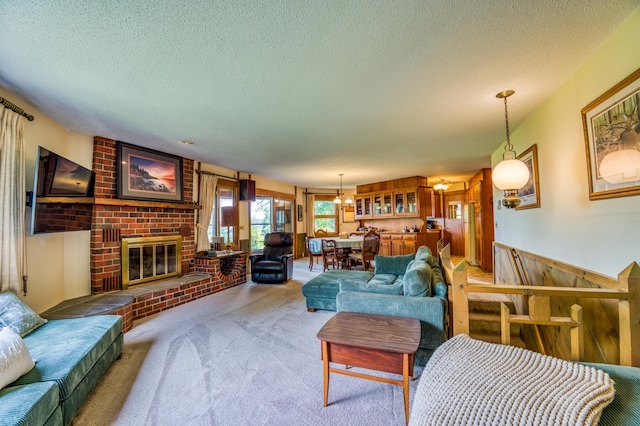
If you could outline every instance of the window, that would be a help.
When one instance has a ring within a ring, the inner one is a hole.
[[[259,251],[263,249],[264,245],[264,237],[267,233],[276,231],[287,232],[293,232],[293,210],[294,202],[290,200],[286,200],[279,198],[275,198],[268,196],[258,196],[250,205],[250,213],[251,229],[250,234],[252,251]]]
[[[325,230],[329,234],[336,235],[339,233],[338,220],[338,209],[333,202],[334,196],[328,196],[316,195],[314,203],[314,231],[321,229]]]
[[[235,213],[235,220],[227,227],[222,220],[222,209],[226,207],[237,207],[238,201],[237,197],[238,193],[238,186],[237,182],[220,179],[217,184],[216,197],[216,205],[212,212],[211,220],[208,230],[208,234],[209,238],[216,236],[223,236],[225,243],[237,244],[237,226],[238,220],[236,208]]]
[[[272,199],[269,197],[257,197],[256,200],[251,202],[250,207],[251,222],[250,227],[251,251],[257,251],[264,248],[264,236],[272,231]]]

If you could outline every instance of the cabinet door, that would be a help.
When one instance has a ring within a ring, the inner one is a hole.
[[[410,190],[412,191],[407,191],[405,196],[406,202],[406,207],[407,207],[405,211],[408,216],[414,216],[418,214],[418,199],[416,190]]]
[[[373,217],[391,217],[393,213],[392,200],[392,193],[388,192],[384,193],[379,193],[373,194],[372,198],[373,208]]]
[[[372,205],[371,202],[371,195],[355,195],[355,219],[362,219],[371,218]]]
[[[373,208],[372,197],[368,196],[364,198],[364,215],[367,217],[372,217],[373,212]]]
[[[382,204],[383,202],[383,214],[389,216],[393,215],[393,194],[390,192],[386,192],[388,193],[384,193],[382,197],[383,199]]]
[[[403,255],[415,253],[416,249],[416,240],[415,236],[405,236],[403,239],[403,245],[402,252],[403,250]]]
[[[392,252],[391,249],[391,237],[388,235],[384,236],[381,236],[379,249],[378,254],[382,256],[390,256]]]
[[[395,192],[393,195],[394,204],[393,209],[394,215],[403,216],[405,212],[406,208],[405,203],[405,196],[404,192]]]
[[[364,200],[362,196],[355,196],[354,205],[355,203],[355,218],[358,219],[364,217]]]
[[[374,194],[373,197],[373,212],[374,216],[379,216],[383,214],[383,207],[382,194]]]
[[[404,249],[404,244],[401,235],[393,235],[391,239],[391,255],[394,256],[404,255],[405,254]]]

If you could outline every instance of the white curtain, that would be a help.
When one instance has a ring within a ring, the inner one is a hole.
[[[200,191],[199,197],[201,208],[198,215],[197,234],[196,238],[197,242],[196,251],[203,251],[210,250],[211,247],[207,232],[210,222],[212,212],[215,206],[215,194],[218,178],[219,177],[207,174],[201,174]]]
[[[17,293],[23,288],[23,278],[27,276],[26,263],[25,217],[26,208],[25,203],[25,163],[24,118],[20,115],[6,108],[1,108],[0,113],[0,200],[1,206],[0,211],[0,291],[12,290]]]
[[[305,216],[306,224],[306,232],[307,236],[312,237],[314,236],[314,221],[315,223],[314,216],[314,206],[315,196],[312,194],[306,194],[306,212]]]

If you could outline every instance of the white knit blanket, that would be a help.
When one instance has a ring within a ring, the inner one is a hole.
[[[427,425],[537,425],[596,425],[603,410],[614,398],[614,383],[605,372],[595,368],[562,360],[520,348],[478,341],[466,335],[458,335],[446,342],[435,351],[423,372],[414,398],[410,419],[410,426]]]

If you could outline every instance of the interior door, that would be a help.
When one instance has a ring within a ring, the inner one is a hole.
[[[451,254],[457,256],[465,256],[464,241],[464,236],[462,210],[464,195],[463,193],[460,194],[445,194],[444,201],[445,210],[444,215],[444,224],[445,230],[444,234],[445,244],[450,244]]]

